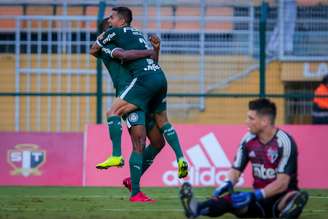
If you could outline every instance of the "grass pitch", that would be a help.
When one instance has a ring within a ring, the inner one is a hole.
[[[183,211],[178,198],[178,188],[144,188],[143,191],[158,202],[154,203],[132,203],[128,202],[129,194],[126,189],[122,188],[98,187],[88,187],[84,188],[78,187],[0,187],[0,219],[8,218],[31,219],[53,219],[57,218],[74,219],[132,219],[137,218],[148,219],[152,218],[159,219],[169,218],[170,219],[180,219],[184,218]],[[309,190],[310,198],[301,218],[328,218],[328,190]],[[213,188],[195,188],[194,193],[198,199],[203,200],[211,194]],[[231,215],[227,214],[219,218],[235,218]]]

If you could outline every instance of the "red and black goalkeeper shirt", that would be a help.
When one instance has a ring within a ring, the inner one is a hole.
[[[261,143],[256,135],[254,135],[249,132],[243,137],[239,146],[232,168],[236,169],[243,172],[249,160],[251,162],[254,181],[253,184],[254,189],[262,188],[274,181],[279,173],[288,174],[291,178],[288,188],[293,190],[298,189],[297,170],[297,147],[295,142],[292,137],[282,130],[278,129],[273,138],[268,143],[264,144]]]

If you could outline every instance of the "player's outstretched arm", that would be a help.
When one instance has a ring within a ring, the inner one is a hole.
[[[119,60],[125,61],[129,61],[141,58],[144,58],[154,56],[155,51],[151,49],[145,50],[124,50],[120,48],[114,48],[116,49],[112,50],[111,55],[113,58],[121,59]]]

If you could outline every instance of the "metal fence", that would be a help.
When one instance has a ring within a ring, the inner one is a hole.
[[[29,92],[40,93],[83,92],[90,93],[95,92],[95,85],[92,79],[96,72],[95,67],[92,63],[89,53],[91,38],[90,24],[96,20],[96,17],[66,16],[20,16],[16,18],[15,43],[15,92]],[[49,96],[45,97],[38,96],[28,97],[15,96],[15,130],[28,130],[32,129],[41,130],[71,130],[75,128],[83,126],[83,122],[92,121],[91,100],[92,96],[76,97]],[[80,106],[82,100],[85,101],[84,108],[74,107],[74,105]],[[41,124],[47,124],[47,126],[41,128]],[[23,122],[25,127],[21,127],[22,120]],[[72,124],[73,120],[77,124]],[[48,122],[40,122],[44,120]]]
[[[120,4],[131,7],[134,14],[133,25],[148,34],[155,33],[161,37],[161,50],[160,63],[169,80],[169,114],[176,122],[221,123],[239,123],[243,121],[237,115],[241,114],[249,98],[259,94],[260,81],[258,75],[259,61],[259,27],[260,6],[250,1],[161,1],[121,1]],[[78,7],[76,3],[64,2],[54,4],[63,8],[61,15],[43,16],[28,15],[12,16],[0,16],[0,22],[7,20],[16,22],[12,28],[1,28],[0,32],[7,38],[0,41],[0,51],[7,54],[15,54],[14,87],[2,88],[0,92],[39,93],[40,95],[15,96],[14,107],[6,109],[15,111],[13,122],[7,124],[16,130],[61,131],[82,130],[84,123],[95,122],[96,108],[96,76],[95,59],[88,54],[89,49],[96,36],[96,15],[72,15],[68,13],[70,7]],[[326,62],[328,58],[328,35],[327,18],[328,6],[306,5],[291,0],[279,1],[269,7],[267,25],[267,47],[268,67],[266,77],[266,90],[269,95],[282,95],[278,100],[282,109],[281,122],[294,122],[290,117],[298,110],[304,110],[304,116],[311,113],[311,100],[297,98],[293,100],[283,98],[286,93],[296,91],[286,86],[289,82],[279,82],[275,71],[280,62],[293,61],[315,61]],[[103,92],[108,94],[103,98],[105,103],[102,110],[110,107],[113,91],[107,71],[103,70]],[[98,6],[92,1],[85,1],[79,5],[87,7]],[[116,1],[106,1],[109,8],[114,5]],[[0,5],[2,7],[10,7],[6,4]],[[313,87],[317,83],[312,81]],[[309,88],[306,92],[312,92]]]

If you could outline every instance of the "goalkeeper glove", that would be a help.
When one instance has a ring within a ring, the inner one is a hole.
[[[242,208],[247,207],[252,200],[260,201],[260,200],[264,199],[264,194],[263,189],[258,189],[253,192],[242,192],[234,193],[231,195],[231,199],[233,208],[239,209]]]
[[[218,187],[214,190],[212,195],[214,196],[212,197],[218,197],[227,192],[230,192],[228,193],[232,192],[233,188],[233,185],[231,181],[230,180],[226,180],[228,181],[225,181],[222,185]]]

